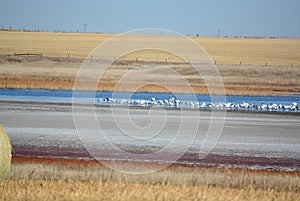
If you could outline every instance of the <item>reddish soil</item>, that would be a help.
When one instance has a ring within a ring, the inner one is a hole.
[[[282,158],[254,157],[244,157],[231,155],[227,155],[209,154],[205,159],[199,159],[197,153],[186,153],[172,166],[206,167],[216,167],[235,168],[252,169],[272,171],[287,171],[300,172],[297,170],[293,170],[297,167],[300,167],[300,159]],[[100,165],[83,147],[75,149],[71,149],[51,147],[27,147],[14,147],[13,160],[18,162],[23,160],[29,162],[34,161],[53,164],[53,160],[56,163],[69,164]],[[123,163],[149,165],[160,165],[155,163],[149,162],[121,162],[120,158],[121,159],[128,158],[128,156],[117,155],[118,153],[115,154],[116,158],[111,158],[113,152],[109,149],[107,156],[102,152],[101,157],[110,158],[112,163]],[[168,161],[168,155],[162,155],[162,161]]]
[[[87,160],[65,159],[45,158],[23,157],[13,157],[12,160],[12,164],[22,164],[26,163],[37,164],[54,165],[61,166],[70,166],[87,167],[85,166],[94,167],[100,167],[104,165],[95,160]],[[241,173],[248,172],[246,173],[265,174],[280,174],[291,175],[300,176],[300,172],[286,172],[271,170],[248,170],[237,168],[225,168],[222,170],[233,172]],[[175,171],[179,169],[177,168],[189,168],[203,170],[221,170],[221,169],[213,167],[202,167],[196,166],[192,167],[187,165],[174,164],[167,167],[168,170],[173,170]],[[142,167],[149,166],[155,167],[153,166],[159,166],[159,164],[147,163],[125,162],[119,162],[124,164],[125,166],[126,164],[140,166]]]

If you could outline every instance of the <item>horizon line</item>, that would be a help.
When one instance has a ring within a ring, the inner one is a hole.
[[[21,28],[15,29],[11,28],[6,28],[2,27],[0,30],[1,31],[21,32],[48,33],[64,33],[83,34],[113,34],[117,35],[118,34],[123,34],[121,33],[108,33],[96,31],[72,31],[58,30],[48,31],[50,30],[36,29],[24,29],[26,28],[20,29]],[[247,35],[241,36],[243,35],[220,35],[222,36],[214,35],[205,35],[197,34],[193,35],[189,34],[183,34],[184,36],[191,37],[204,37],[223,38],[243,38],[262,39],[300,39],[300,36],[296,36],[292,37],[288,36],[263,36]],[[167,35],[159,33],[155,34],[146,34],[144,35],[163,36],[173,36],[171,35]]]

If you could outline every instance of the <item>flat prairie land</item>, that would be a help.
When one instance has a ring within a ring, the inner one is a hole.
[[[283,39],[253,38],[203,38],[193,37],[192,39],[194,40],[202,46],[217,64],[240,64],[240,62],[245,65],[264,66],[267,62],[267,65],[276,66],[300,66],[300,39]]]
[[[189,37],[204,48],[210,57],[219,64],[239,64],[241,63],[247,65],[263,65],[267,64],[273,66],[300,66],[300,39],[273,39],[263,38],[259,39],[251,38],[224,38],[202,37]],[[44,56],[53,57],[65,57],[69,54],[70,57],[84,59],[99,45],[103,42],[117,35],[111,34],[87,34],[65,33],[29,32],[20,32],[0,31],[0,54],[29,53],[43,54]],[[158,58],[155,60],[163,59],[165,58]],[[137,55],[138,57],[143,55]]]
[[[0,88],[27,89],[47,89],[56,90],[60,89],[73,90],[77,74],[84,60],[97,46],[115,35],[107,34],[48,33],[26,32],[16,32],[0,31]],[[292,95],[300,92],[300,39],[279,39],[229,38],[190,37],[193,41],[201,46],[211,58],[212,63],[216,63],[216,67],[223,81],[226,95]],[[105,73],[96,89],[102,91],[114,91],[123,77],[133,71],[152,84],[139,87],[138,91],[149,92],[171,92],[164,88],[162,83],[154,84],[158,75],[176,90],[172,93],[186,93],[186,86],[181,84],[176,77],[161,69],[155,68],[162,65],[167,66],[178,74],[191,85],[194,93],[207,95],[208,91],[205,81],[193,67],[186,61],[167,52],[156,50],[141,50],[118,57]],[[130,80],[130,82],[122,81],[123,89],[130,92],[135,87],[138,80]],[[160,37],[161,41],[177,39],[169,36],[152,36]],[[16,54],[42,54],[42,56],[27,56],[13,55]],[[203,68],[201,73],[209,75],[211,69]],[[128,40],[128,44],[137,38],[130,36]],[[146,36],[143,40],[151,41],[152,37]],[[93,71],[87,71],[86,76],[93,75]],[[107,55],[115,54],[113,48]],[[90,90],[88,83],[83,89]]]
[[[0,185],[1,198],[4,200],[240,200],[296,200],[300,197],[299,173],[288,173],[261,171],[254,171],[234,169],[223,169],[177,166],[171,166],[165,169],[155,173],[139,175],[132,175],[116,172],[105,167],[94,161],[54,160],[56,159],[31,159],[13,158],[12,165],[8,177]],[[125,164],[134,167],[136,165],[130,164]]]
[[[43,54],[44,56],[57,57],[67,57],[68,53],[71,57],[80,58],[84,58],[88,56],[88,54],[102,42],[114,36],[113,35],[105,34],[82,34],[62,33],[32,32],[14,32],[0,31],[0,39],[1,43],[0,48],[0,54],[28,53],[39,54]]]

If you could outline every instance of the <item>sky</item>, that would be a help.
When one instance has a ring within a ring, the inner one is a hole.
[[[187,35],[217,36],[220,29],[220,36],[231,36],[282,37],[300,37],[300,0],[0,0],[0,28],[5,28],[47,31],[52,31],[83,32],[85,23],[87,32],[115,33],[122,33],[133,29],[146,28],[162,28],[167,29]]]

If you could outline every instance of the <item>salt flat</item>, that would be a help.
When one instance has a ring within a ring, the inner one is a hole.
[[[107,138],[107,142],[94,140],[90,142],[101,151],[101,157],[109,156],[111,160],[135,160],[129,157],[131,153],[154,153],[171,144],[178,136],[178,130],[183,127],[187,135],[176,141],[178,147],[184,147],[188,146],[186,151],[176,163],[195,165],[205,165],[238,167],[256,169],[276,169],[290,171],[300,171],[300,116],[293,114],[275,114],[227,112],[225,117],[223,130],[216,142],[209,142],[210,138],[205,138],[211,122],[211,112],[194,110],[164,109],[160,111],[152,111],[149,116],[149,109],[116,107],[96,107],[95,113],[101,129]],[[73,115],[89,120],[91,115],[89,108],[76,111],[75,115],[71,105],[16,103],[1,103],[0,105],[0,121],[10,138],[14,151],[14,156],[44,157],[75,158],[92,159],[92,155],[86,152],[90,145],[86,146],[88,139],[79,139],[85,137],[82,133],[86,132],[88,137],[94,128],[88,127],[78,133],[74,122]],[[203,147],[203,143],[215,145],[207,157],[200,160],[197,154]],[[129,153],[127,157],[111,149],[110,142],[117,148]],[[198,128],[195,138],[193,131],[197,122]],[[168,159],[163,157],[160,162]],[[217,119],[223,118],[221,114]],[[168,150],[172,150],[172,145]],[[174,147],[174,152],[178,149]],[[128,119],[128,110],[130,114]]]

